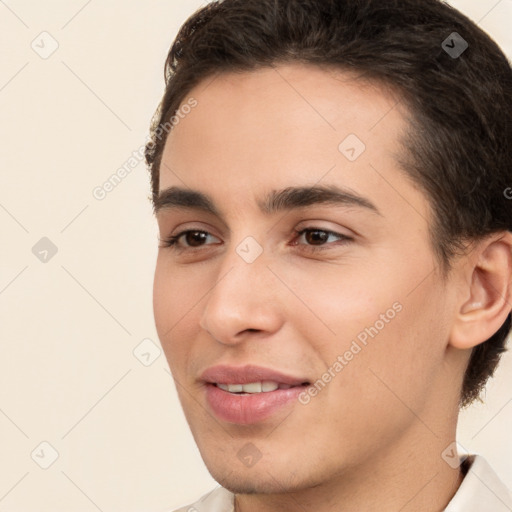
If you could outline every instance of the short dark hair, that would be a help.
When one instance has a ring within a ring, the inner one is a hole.
[[[510,63],[497,44],[473,22],[457,10],[439,0],[221,0],[211,2],[191,16],[181,28],[169,51],[165,65],[165,93],[151,123],[151,138],[146,147],[146,160],[151,176],[153,205],[158,194],[160,166],[165,143],[162,128],[175,114],[186,96],[199,82],[223,72],[242,72],[289,62],[313,64],[359,73],[363,79],[389,86],[406,106],[410,117],[399,165],[429,199],[434,216],[430,229],[432,246],[444,276],[455,254],[463,254],[464,242],[480,240],[493,233],[512,230],[512,202],[504,197],[504,192],[512,183],[512,71]],[[480,396],[483,387],[498,365],[511,325],[510,313],[503,325],[490,339],[474,348],[462,383],[460,406],[464,407]]]

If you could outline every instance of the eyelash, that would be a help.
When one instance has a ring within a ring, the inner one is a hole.
[[[174,236],[169,237],[165,239],[160,239],[161,244],[159,248],[169,248],[173,250],[181,252],[189,250],[200,249],[205,246],[193,247],[180,247],[178,244],[180,238],[189,233],[203,233],[207,235],[211,234],[205,231],[192,229],[183,231]],[[308,232],[322,232],[340,238],[340,242],[337,246],[346,244],[353,240],[353,239],[345,235],[332,231],[324,229],[312,227],[308,227],[301,230],[294,229],[293,231],[297,238]],[[307,245],[306,246],[310,252],[318,252],[332,249],[332,247],[324,245],[319,246]]]

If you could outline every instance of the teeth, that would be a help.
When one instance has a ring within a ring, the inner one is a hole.
[[[253,382],[255,383],[250,383],[242,385],[242,391],[246,393],[261,393],[262,391],[262,383],[260,382]]]
[[[221,389],[233,393],[247,393],[252,394],[264,392],[270,392],[279,389],[287,389],[293,386],[285,384],[278,384],[277,382],[269,381],[259,381],[261,382],[256,382],[244,384],[222,384],[218,383],[217,386]]]
[[[276,382],[268,381],[263,381],[261,387],[263,392],[268,392],[273,391],[279,388],[280,386]]]

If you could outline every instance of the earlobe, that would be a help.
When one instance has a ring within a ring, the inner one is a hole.
[[[465,285],[464,295],[452,328],[450,339],[450,344],[454,347],[460,349],[470,349],[492,337],[505,321],[512,308],[512,232],[503,232],[487,238],[479,243],[470,255],[469,277],[468,284]]]

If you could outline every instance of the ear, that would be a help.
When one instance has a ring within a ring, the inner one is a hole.
[[[461,349],[470,349],[487,340],[494,335],[505,321],[512,308],[512,233],[507,231],[495,234],[477,243],[470,256],[464,273],[465,279],[464,287],[457,315],[453,324],[450,339],[450,343],[453,347]]]

